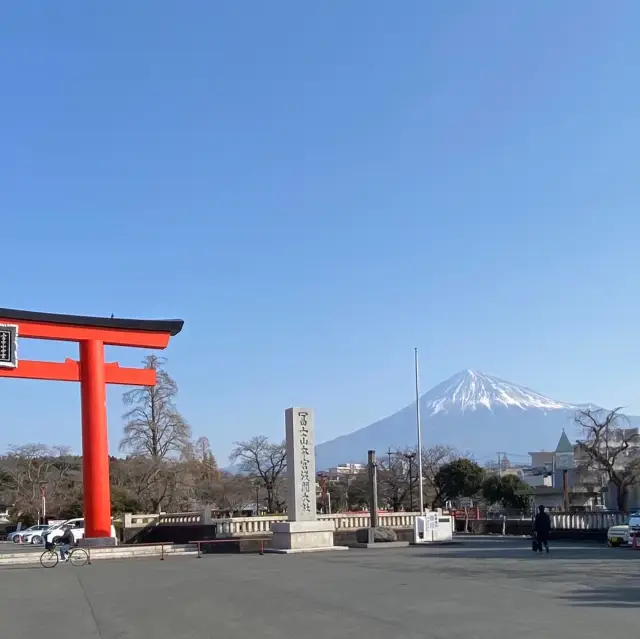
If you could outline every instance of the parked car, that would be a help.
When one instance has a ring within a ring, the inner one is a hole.
[[[60,538],[63,536],[65,527],[70,527],[76,543],[82,538],[84,537],[85,532],[84,525],[85,527],[84,518],[75,518],[63,522],[46,531],[43,536],[43,541],[46,543],[58,543]],[[111,536],[117,540],[115,528],[112,523],[111,528]]]
[[[35,525],[28,528],[17,531],[12,532],[7,535],[7,540],[16,543],[25,543],[25,536],[30,536],[31,533],[35,534],[36,533],[41,532],[49,528],[49,524],[39,525]]]
[[[30,544],[39,545],[43,544],[44,535],[45,535],[47,531],[52,529],[54,527],[51,525],[47,525],[42,529],[25,532],[22,539],[22,544]]]
[[[609,545],[613,547],[618,547],[624,545],[631,545],[633,542],[633,534],[638,535],[640,540],[640,512],[636,513],[632,513],[624,524],[610,527],[607,532],[607,540]]]

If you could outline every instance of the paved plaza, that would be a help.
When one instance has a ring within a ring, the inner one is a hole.
[[[183,639],[190,638],[261,639],[266,637],[316,639],[379,638],[462,639],[545,638],[582,639],[636,636],[640,609],[640,552],[583,544],[558,544],[547,557],[532,554],[528,540],[482,540],[466,540],[455,546],[385,550],[368,550],[300,555],[211,555],[202,559],[184,558],[102,561],[78,569],[66,563],[50,570],[34,567],[0,569],[0,615],[4,636],[55,639],[74,637],[110,639]]]

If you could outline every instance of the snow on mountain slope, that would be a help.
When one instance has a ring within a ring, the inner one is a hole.
[[[425,416],[430,416],[453,409],[465,411],[474,410],[481,406],[491,409],[497,406],[516,407],[525,410],[532,408],[547,410],[564,409],[576,409],[572,405],[550,399],[525,387],[516,385],[478,371],[466,370],[455,375],[431,390],[421,398],[421,409],[425,411]]]
[[[473,454],[479,460],[494,458],[497,450],[525,456],[531,451],[554,448],[564,428],[571,439],[578,437],[574,419],[575,413],[581,406],[554,400],[532,390],[478,371],[466,370],[451,377],[421,396],[420,403],[424,447],[438,444],[451,445],[459,450]],[[368,450],[373,448],[380,453],[390,448],[400,449],[416,446],[416,412],[414,402],[399,411],[368,426],[316,446],[316,462],[318,470],[342,463],[364,461]]]

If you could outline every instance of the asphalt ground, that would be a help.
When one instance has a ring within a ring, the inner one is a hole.
[[[46,635],[48,639],[75,637],[109,639],[201,639],[222,637],[226,639],[299,638],[309,639],[362,638],[512,639],[545,638],[582,639],[636,636],[640,609],[640,552],[578,543],[555,544],[549,555],[534,555],[528,539],[466,540],[454,546],[377,550],[357,550],[299,555],[207,555],[203,559],[187,558],[112,560],[77,568],[66,563],[49,570],[37,566],[0,568],[0,616],[3,636],[30,639]]]

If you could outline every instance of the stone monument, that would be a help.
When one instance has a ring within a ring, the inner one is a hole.
[[[287,501],[288,521],[273,523],[271,528],[273,535],[270,551],[280,553],[294,553],[335,550],[346,548],[333,545],[334,525],[333,520],[323,521],[317,519],[316,510],[316,484],[313,411],[311,409],[295,407],[285,410],[287,470]]]

